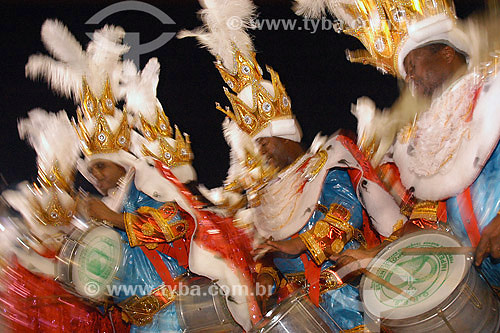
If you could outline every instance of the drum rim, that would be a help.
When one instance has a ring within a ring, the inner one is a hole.
[[[294,303],[299,302],[303,298],[307,297],[307,293],[302,290],[298,290],[293,293],[288,297],[277,305],[275,308],[267,312],[264,316],[259,322],[255,324],[254,329],[253,327],[252,332],[267,332],[267,330],[271,329],[291,310]],[[281,306],[287,306],[286,311],[277,314],[273,316],[273,315]],[[258,326],[266,320],[267,318],[269,321],[263,328]],[[285,304],[284,302],[290,302]]]
[[[119,241],[119,248],[118,252],[120,258],[117,262],[121,263],[123,258],[123,247],[121,235],[112,227],[104,223],[96,221],[91,221],[87,224],[85,224],[86,228],[75,227],[68,235],[63,245],[58,253],[58,259],[56,265],[58,274],[55,279],[60,282],[67,291],[76,295],[93,303],[97,302],[98,303],[103,301],[107,297],[106,292],[102,292],[98,295],[92,297],[88,295],[80,293],[74,282],[73,276],[74,272],[73,268],[75,261],[74,259],[77,254],[79,245],[81,245],[80,241],[96,228],[102,227],[111,230],[117,234]],[[69,261],[67,263],[59,257],[67,247],[71,249],[70,253],[68,257]],[[63,269],[67,274],[66,279],[60,279],[60,273]],[[113,277],[120,269],[120,265],[113,268]]]
[[[383,255],[392,249],[399,243],[418,234],[420,235],[425,234],[433,235],[437,234],[445,236],[455,240],[461,246],[463,246],[462,242],[455,236],[447,232],[439,230],[421,230],[403,236],[390,244],[380,251],[370,262],[365,269],[370,270],[375,262]],[[365,305],[363,287],[367,278],[366,276],[363,276],[360,281],[360,296],[363,306],[364,312],[371,318],[375,320],[380,320],[386,323],[392,322],[396,323],[402,321],[406,321],[418,318],[430,313],[435,313],[432,308],[419,314],[403,318],[384,318],[376,316],[367,309]],[[435,308],[438,307],[445,303],[454,295],[456,291],[461,285],[463,281],[470,273],[472,262],[465,257],[465,269],[459,284],[451,291],[449,295],[442,300]]]

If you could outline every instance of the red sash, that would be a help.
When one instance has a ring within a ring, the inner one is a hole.
[[[474,212],[470,191],[470,187],[463,192],[457,196],[458,205],[463,224],[467,233],[472,246],[476,247],[479,243],[480,238],[481,236],[479,231],[477,219]]]

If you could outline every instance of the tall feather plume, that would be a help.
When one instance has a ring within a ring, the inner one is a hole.
[[[233,58],[233,47],[236,47],[248,57],[253,50],[253,44],[251,38],[246,32],[247,29],[252,27],[256,9],[254,4],[249,0],[199,0],[203,9],[199,12],[201,19],[204,23],[202,27],[189,31],[184,30],[179,32],[177,38],[196,37],[201,45],[207,48],[212,55],[220,58],[224,66],[229,70],[234,69]]]
[[[39,168],[48,173],[57,161],[58,167],[64,176],[69,179],[75,169],[77,160],[79,156],[79,141],[75,131],[71,124],[65,111],[61,111],[57,113],[50,113],[41,109],[33,109],[28,113],[28,117],[19,120],[18,125],[19,134],[21,138],[27,140],[34,149],[37,155],[37,161]]]
[[[160,65],[157,58],[151,58],[140,73],[138,71],[134,63],[130,61],[124,62],[123,73],[123,86],[125,90],[126,108],[130,115],[137,119],[141,115],[152,124],[156,118],[156,106],[162,107],[161,106],[156,96],[160,70]]]
[[[106,26],[95,33],[85,52],[75,38],[63,24],[56,20],[46,20],[42,26],[41,33],[42,40],[46,48],[53,57],[38,54],[30,57],[25,68],[26,76],[33,79],[44,78],[53,90],[69,98],[73,98],[75,102],[79,102],[82,85],[82,77],[85,76],[92,91],[96,94],[101,93],[105,80],[109,77],[113,91],[117,93],[121,71],[120,66],[121,56],[128,51],[128,46],[122,45],[122,40],[125,33],[121,27]],[[114,96],[118,99],[123,96]]]
[[[333,7],[334,5],[332,0],[295,0],[292,8],[297,15],[302,16],[309,18],[320,18],[325,15],[328,9],[331,8],[330,12],[333,12]]]

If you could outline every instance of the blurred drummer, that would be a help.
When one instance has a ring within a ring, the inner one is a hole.
[[[123,28],[107,26],[93,34],[93,39],[85,52],[66,27],[57,21],[47,20],[42,27],[42,39],[57,59],[42,55],[32,56],[25,68],[29,76],[46,78],[54,90],[73,98],[79,105],[75,125],[84,157],[77,168],[104,195],[102,200],[91,197],[80,197],[78,210],[85,216],[115,226],[123,241],[123,258],[118,268],[121,278],[113,281],[113,286],[122,287],[113,289],[110,296],[122,311],[123,317],[132,324],[132,331],[158,331],[181,332],[175,305],[175,290],[179,283],[179,278],[186,273],[189,265],[192,272],[209,277],[227,285],[242,284],[253,285],[246,257],[237,245],[246,243],[239,233],[232,228],[232,220],[226,220],[201,209],[203,205],[183,184],[195,180],[189,138],[177,129],[174,138],[168,121],[156,98],[156,86],[158,82],[159,66],[155,59],[144,69],[146,80],[143,79],[132,64],[128,67],[120,59],[129,48],[121,43],[124,33]],[[260,320],[260,311],[245,296],[243,300],[228,305],[236,321],[247,330],[253,321]],[[134,119],[115,105],[119,99],[125,100],[132,111],[136,111]],[[144,118],[149,127],[142,129],[147,139],[131,128],[132,123],[140,124]],[[139,95],[141,99],[140,105],[148,114],[139,114],[138,105],[129,102]],[[58,56],[72,54],[77,61],[68,64]],[[196,228],[203,239],[192,237]],[[57,70],[62,70],[66,75],[53,75]],[[155,115],[152,123],[148,123],[151,112]],[[146,148],[150,154],[142,155]]]
[[[328,7],[347,26],[363,20],[362,29],[355,35],[362,40],[368,51],[351,52],[351,61],[371,64],[406,81],[415,98],[414,103],[398,104],[402,111],[413,116],[393,133],[389,133],[383,128],[389,121],[397,123],[399,114],[395,108],[389,118],[387,112],[369,121],[375,110],[359,109],[357,115],[361,124],[358,135],[365,152],[378,157],[371,160],[377,165],[386,151],[380,142],[394,142],[386,158],[378,170],[391,170],[386,174],[389,186],[398,185],[398,175],[407,191],[400,193],[404,209],[413,225],[423,228],[450,227],[454,234],[466,245],[476,247],[476,262],[492,286],[500,286],[500,265],[493,260],[500,258],[500,219],[498,215],[500,207],[500,174],[499,170],[500,148],[498,144],[500,136],[500,79],[498,75],[498,46],[500,42],[500,20],[496,11],[458,22],[452,2],[442,0],[425,3],[420,2],[408,6],[406,1],[395,1],[360,12],[344,11],[343,5]],[[391,24],[383,36],[373,32],[386,26],[372,26],[372,18],[381,17],[390,12],[396,12],[398,24]],[[362,257],[367,253],[348,253],[354,257]],[[419,105],[430,105],[423,110],[419,110]]]

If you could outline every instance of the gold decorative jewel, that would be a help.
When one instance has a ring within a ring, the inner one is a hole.
[[[331,245],[331,250],[333,254],[337,254],[341,252],[343,249],[345,245],[343,241],[340,239],[338,238],[334,240]]]
[[[116,100],[115,99],[111,89],[110,84],[109,77],[105,82],[104,87],[102,92],[100,98],[95,97],[86,81],[85,77],[83,77],[82,91],[81,96],[81,107],[84,112],[86,117],[90,119],[96,116],[97,111],[99,111],[106,115],[114,116]]]
[[[172,137],[173,132],[168,118],[164,112],[161,108],[157,107],[156,110],[156,121],[154,125],[149,122],[140,114],[141,130],[142,134],[150,141],[156,140],[160,137]]]
[[[83,120],[82,113],[79,108],[77,111],[77,115],[78,125],[73,120],[73,125],[79,137],[84,154],[88,156],[101,153],[112,153],[121,150],[129,151],[131,130],[128,122],[126,109],[124,110],[118,128],[113,132],[103,112],[99,110],[96,111],[93,118],[88,118],[93,121],[94,125],[92,132],[88,132]]]
[[[157,140],[159,144],[159,152],[155,153],[143,145],[142,149],[145,156],[150,156],[163,162],[166,166],[170,167],[174,167],[186,164],[191,164],[194,157],[191,148],[191,144],[190,139],[188,134],[184,133],[183,136],[177,126],[175,126],[175,147],[169,144],[166,137],[160,136]]]
[[[348,2],[340,1],[335,1],[335,12],[341,13],[344,20],[351,20],[351,22],[344,22],[343,32],[360,40],[366,49],[347,52],[348,61],[372,65],[392,75],[397,75],[399,49],[404,43],[408,35],[408,26],[413,23],[435,15],[444,14],[452,19],[456,18],[453,3],[449,0],[434,0],[430,1],[420,0],[357,0]]]
[[[232,106],[233,112],[227,106],[224,110],[217,102],[215,107],[220,110],[237,123],[240,129],[253,136],[266,127],[272,120],[281,119],[290,119],[294,116],[291,111],[291,102],[281,82],[277,73],[271,68],[266,66],[267,71],[270,73],[274,92],[274,98],[261,83],[262,77],[261,71],[257,70],[258,65],[253,54],[251,61],[238,52],[235,58],[237,70],[234,72],[229,72],[221,65],[216,65],[225,81],[232,84],[228,83],[232,90],[238,93],[245,87],[250,86],[252,93],[252,106],[249,106],[237,96],[224,87],[224,91]]]
[[[303,233],[299,234],[299,236],[306,246],[310,253],[312,258],[316,264],[321,265],[327,258],[323,250],[314,236],[312,230],[310,230]]]

